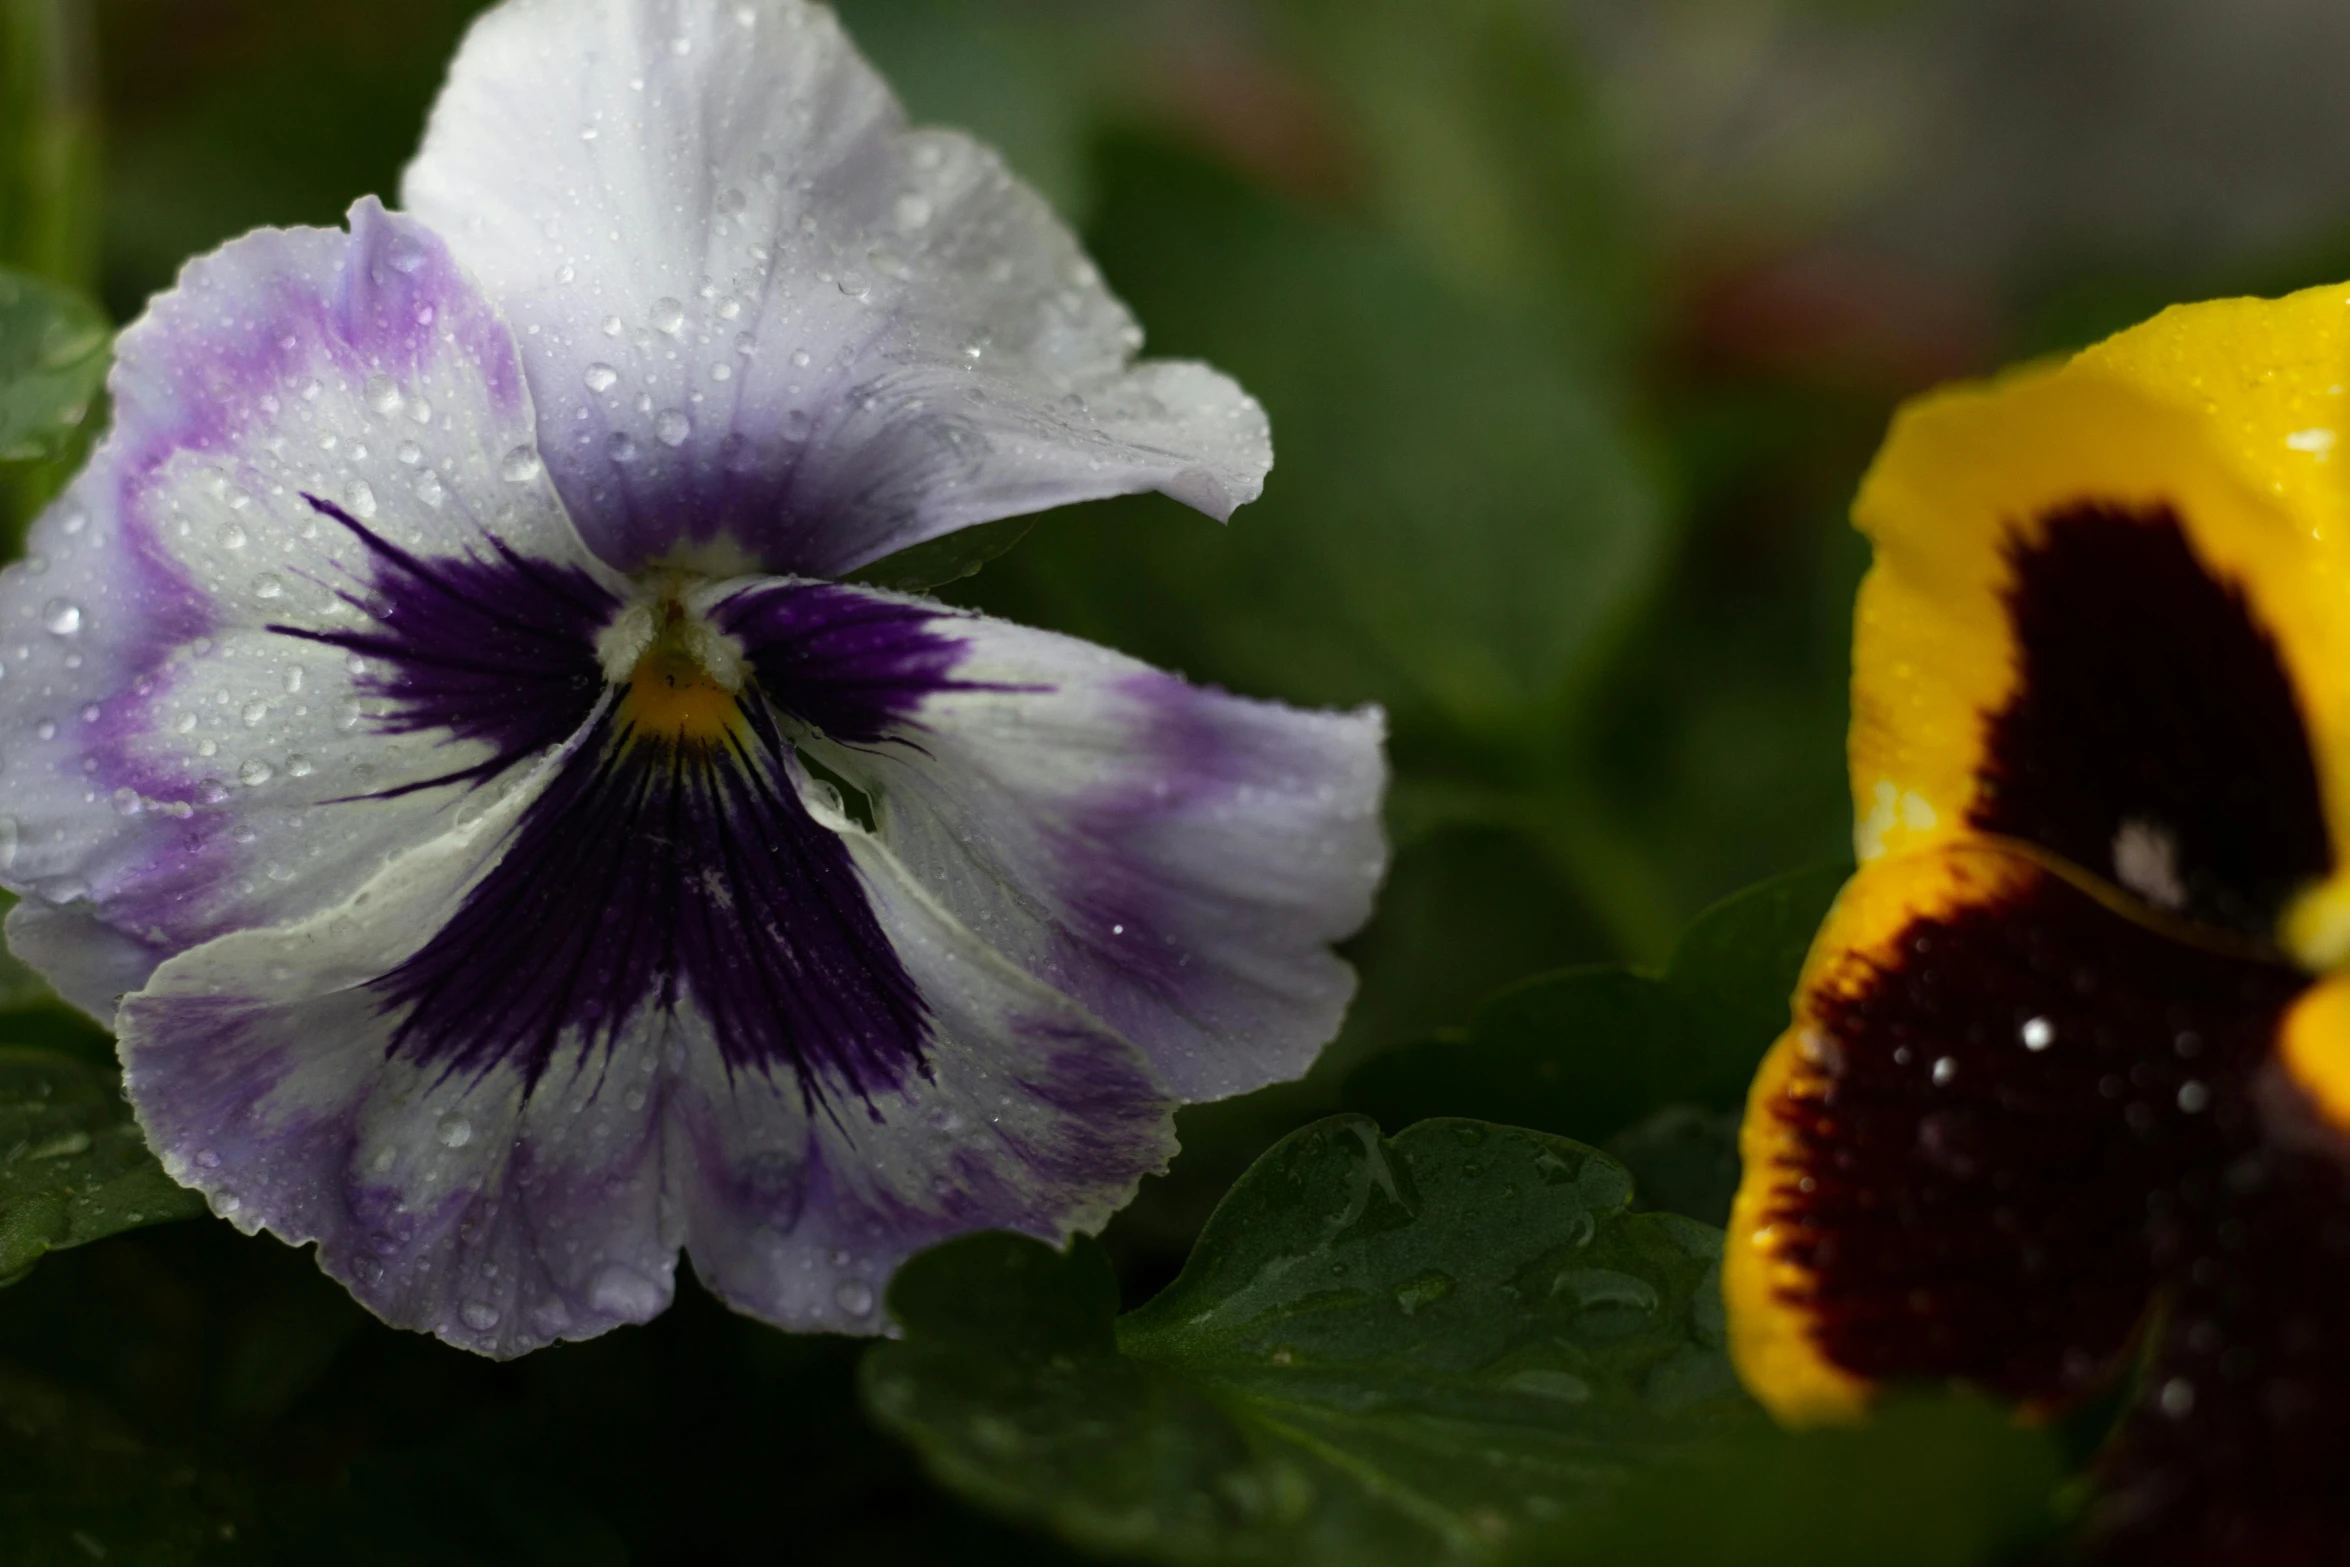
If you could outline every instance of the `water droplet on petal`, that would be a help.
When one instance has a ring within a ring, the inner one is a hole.
[[[663,1302],[663,1291],[658,1283],[624,1264],[608,1263],[597,1271],[589,1286],[589,1305],[604,1315],[631,1320],[645,1320],[660,1310]]]
[[[933,204],[929,198],[918,193],[911,193],[898,197],[894,209],[897,225],[902,232],[912,233],[927,225],[933,216]]]
[[[602,329],[605,335],[616,338],[622,335],[624,328],[624,323],[621,317],[617,315],[608,315],[602,323]]]
[[[249,728],[257,727],[267,716],[268,708],[265,702],[257,700],[244,705],[240,714],[243,724]]]
[[[860,300],[866,298],[870,292],[870,282],[862,273],[850,271],[842,274],[838,279],[836,285],[840,293],[849,298]]]
[[[257,787],[267,783],[275,774],[274,768],[267,762],[260,759],[253,759],[243,763],[239,770],[239,780],[249,787]]]
[[[685,310],[682,302],[674,298],[664,297],[655,303],[651,316],[652,324],[662,333],[674,336],[681,333],[685,319]]]
[[[115,789],[112,798],[112,804],[117,815],[125,817],[134,817],[140,815],[144,808],[144,803],[137,790],[127,787]]]
[[[487,1302],[473,1301],[465,1304],[461,1309],[460,1315],[467,1326],[477,1331],[487,1331],[495,1327],[500,1317],[499,1309]]]
[[[429,507],[437,509],[445,502],[447,492],[436,474],[428,469],[418,476],[414,486],[415,494]]]
[[[370,485],[364,480],[353,480],[348,492],[349,506],[354,515],[362,520],[372,519],[377,513],[378,507],[376,497]]]
[[[289,775],[297,778],[310,776],[314,771],[314,764],[304,755],[297,754],[287,757],[286,770]]]
[[[608,363],[596,362],[587,367],[582,378],[590,390],[599,393],[610,390],[619,380],[619,372]]]
[[[636,441],[625,432],[614,432],[606,441],[606,454],[611,461],[622,464],[634,463],[640,455],[640,450]]]
[[[443,1146],[451,1149],[462,1148],[470,1143],[475,1132],[469,1120],[461,1113],[452,1113],[442,1117],[437,1128],[437,1139]]]
[[[364,394],[368,407],[378,414],[389,415],[395,413],[403,406],[405,399],[399,387],[387,376],[379,373],[370,375],[365,382]]]
[[[715,202],[716,211],[723,216],[732,217],[740,215],[748,208],[748,198],[740,188],[729,187],[721,192]]]
[[[656,419],[655,432],[658,438],[663,444],[674,448],[682,445],[691,435],[692,427],[690,417],[681,410],[669,409],[660,413]]]
[[[870,1287],[863,1282],[854,1280],[842,1283],[835,1292],[836,1301],[843,1310],[853,1316],[861,1317],[870,1313],[874,1305],[874,1294]]]
[[[282,597],[285,590],[283,581],[277,575],[264,573],[258,576],[253,581],[252,588],[256,597],[266,600],[272,600]]]
[[[808,350],[804,348],[794,350],[790,356],[790,361],[794,367],[805,368],[810,365],[812,357]]]
[[[62,598],[48,600],[42,610],[42,623],[48,632],[60,636],[72,636],[82,629],[84,616],[81,607],[73,601]]]
[[[544,469],[534,447],[520,445],[508,453],[501,463],[501,478],[512,483],[524,483],[536,479]]]
[[[395,450],[395,457],[402,465],[415,466],[422,461],[423,455],[421,447],[413,441],[403,440]]]

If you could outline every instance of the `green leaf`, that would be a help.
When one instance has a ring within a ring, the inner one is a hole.
[[[19,272],[0,268],[0,462],[38,462],[60,455],[80,429],[102,385],[110,359],[111,329],[99,307],[77,294]]]
[[[129,1229],[205,1213],[202,1196],[173,1182],[156,1162],[120,1094],[113,1075],[54,1051],[0,1046],[0,1284],[20,1278],[49,1251],[80,1245]]]
[[[1619,389],[1551,350],[1520,321],[1445,283],[1404,242],[1285,206],[1181,157],[1122,142],[1106,163],[1104,210],[1089,241],[1106,274],[1150,328],[1153,353],[1209,358],[1266,403],[1278,458],[1264,496],[1223,527],[1153,499],[1098,504],[1048,518],[1020,554],[978,578],[970,601],[1008,616],[1084,636],[1240,691],[1324,706],[1380,701],[1404,730],[1519,750],[1559,731],[1625,618],[1657,576],[1668,528],[1654,479],[1617,406]]]
[[[947,1244],[901,1269],[889,1299],[906,1339],[876,1347],[864,1366],[867,1403],[880,1421],[912,1442],[948,1487],[1005,1513],[1044,1523],[1082,1546],[1175,1562],[1415,1564],[1469,1557],[1654,1462],[1756,1420],[1723,1355],[1718,1232],[1672,1215],[1630,1213],[1631,1179],[1612,1158],[1558,1137],[1464,1121],[1427,1121],[1388,1141],[1364,1118],[1338,1116],[1292,1134],[1257,1163],[1219,1206],[1177,1282],[1112,1327],[1115,1284],[1097,1248],[1082,1242],[1063,1256],[1025,1239],[990,1234]]]
[[[908,592],[927,591],[972,575],[1020,543],[1037,525],[1035,516],[1020,516],[970,527],[909,547],[859,569],[847,580]]]
[[[1371,197],[1384,217],[1453,281],[1555,322],[1568,342],[1618,352],[1636,339],[1648,313],[1647,285],[1655,270],[1642,266],[1646,228],[1623,165],[1556,8],[1536,0],[1452,0],[1434,8],[1419,0],[1285,0],[1273,7],[1312,68],[1342,102],[1371,176]]]
[[[1526,981],[1490,999],[1462,1037],[1432,1040],[1394,1050],[1365,1064],[1345,1084],[1346,1104],[1396,1126],[1427,1116],[1466,1115],[1507,1122],[1602,1143],[1675,1104],[1719,1113],[1736,1111],[1762,1054],[1787,1024],[1789,1000],[1813,934],[1850,870],[1840,865],[1791,874],[1736,894],[1700,916],[1685,932],[1667,968],[1657,975],[1615,965],[1579,967]]]
[[[1658,1466],[1511,1551],[1509,1561],[1522,1567],[1624,1567],[1628,1564],[1698,1563],[1723,1567],[1991,1567],[2051,1533],[2059,1518],[2052,1502],[2064,1472],[2056,1443],[2047,1431],[2020,1426],[2011,1415],[1966,1398],[1893,1403],[1862,1429],[1806,1433],[1755,1431],[1680,1463]]]

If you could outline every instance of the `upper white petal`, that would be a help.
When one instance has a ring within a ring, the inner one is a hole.
[[[1131,363],[1142,334],[1048,207],[988,150],[953,132],[907,130],[898,104],[826,10],[799,0],[507,0],[470,32],[402,191],[407,205],[442,229],[517,326],[558,484],[591,544],[624,566],[721,540],[758,568],[829,577],[959,527],[1081,499],[1156,488],[1220,517],[1258,493],[1271,456],[1263,411],[1232,382],[1202,365]]]

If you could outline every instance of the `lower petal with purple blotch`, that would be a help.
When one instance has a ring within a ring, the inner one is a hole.
[[[1218,1098],[1300,1075],[1336,1030],[1355,986],[1352,970],[1329,950],[1365,921],[1387,857],[1379,807],[1386,776],[1382,714],[1306,712],[1191,685],[1095,645],[886,593],[771,581],[736,588],[714,611],[773,689],[837,685],[850,665],[899,695],[884,723],[862,731],[813,716],[819,733],[800,742],[824,766],[868,793],[879,839],[909,878],[1023,972],[1070,997],[1143,1049],[1169,1090],[1185,1101]]]
[[[724,744],[673,747],[630,730],[622,701],[472,825],[399,859],[345,906],[291,926],[227,936],[172,960],[123,1009],[123,1048],[132,1100],[170,1168],[241,1225],[319,1243],[321,1263],[385,1318],[497,1356],[647,1318],[666,1305],[681,1242],[717,1292],[743,1309],[791,1327],[877,1332],[879,1291],[911,1251],[969,1229],[1001,1225],[1056,1239],[1103,1222],[1172,1152],[1171,1104],[1140,1053],[1071,1001],[1007,965],[924,893],[793,764],[767,709],[750,701]]]
[[[1077,1006],[1018,971],[947,914],[853,823],[839,821],[880,921],[932,1013],[930,1067],[855,1105],[816,1111],[791,1142],[799,1102],[782,1085],[718,1071],[720,1054],[684,1027],[673,1107],[683,1168],[673,1168],[671,1190],[687,1212],[687,1243],[700,1277],[737,1308],[791,1328],[870,1333],[880,1326],[877,1303],[892,1272],[914,1251],[972,1230],[1008,1228],[1060,1245],[1075,1233],[1097,1231],[1176,1150],[1171,1101],[1140,1052]]]

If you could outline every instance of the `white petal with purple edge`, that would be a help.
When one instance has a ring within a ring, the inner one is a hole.
[[[121,338],[112,378],[115,427],[87,469],[34,527],[27,561],[0,577],[0,728],[11,734],[0,880],[30,895],[16,927],[78,1002],[100,1011],[153,960],[225,931],[291,917],[343,899],[395,848],[429,836],[481,801],[449,787],[354,805],[329,802],[394,789],[481,762],[496,746],[434,729],[386,733],[381,685],[348,650],[305,638],[366,628],[386,562],[355,528],[423,558],[486,557],[502,546],[605,594],[612,578],[581,545],[536,457],[531,403],[509,333],[429,231],[368,201],[352,209],[352,230],[258,231],[193,264]],[[62,934],[111,930],[107,963],[75,961]]]
[[[1140,1054],[1064,998],[1011,969],[902,877],[883,851],[843,822],[876,910],[933,1020],[925,1071],[868,1098],[810,1104],[790,1075],[731,1068],[691,994],[671,1014],[649,1008],[603,1052],[570,1047],[530,1092],[509,1061],[471,1072],[417,1064],[389,1050],[397,1020],[370,985],[411,955],[471,894],[525,809],[516,797],[464,829],[403,857],[346,905],[295,925],[230,935],[167,962],[122,1011],[122,1043],[129,1094],[172,1175],[199,1188],[239,1227],[318,1244],[322,1265],[385,1319],[500,1357],[648,1318],[666,1306],[681,1241],[710,1285],[739,1308],[791,1328],[881,1332],[880,1297],[894,1268],[913,1251],[971,1229],[1006,1226],[1055,1241],[1099,1225],[1174,1152],[1171,1105]]]
[[[249,1232],[265,1228],[291,1243],[318,1242],[321,1265],[386,1320],[500,1357],[652,1317],[668,1304],[678,1237],[662,1217],[659,1071],[667,1022],[651,1014],[595,1062],[561,1061],[528,1098],[512,1065],[461,1074],[386,1056],[396,1020],[367,987],[446,921],[522,809],[511,799],[466,828],[402,857],[346,904],[303,922],[228,936],[166,962],[120,1014],[126,1091],[172,1176],[207,1192],[216,1211]]]
[[[737,1308],[792,1329],[868,1334],[883,1329],[881,1300],[894,1269],[914,1252],[975,1229],[1013,1229],[1059,1245],[1075,1233],[1097,1231],[1177,1150],[1170,1098],[1140,1052],[1063,997],[1015,970],[917,888],[881,848],[848,822],[833,823],[847,837],[875,910],[932,1014],[927,1074],[803,1122],[797,1144],[787,1138],[801,1112],[795,1088],[719,1072],[715,1048],[688,1048],[672,1105],[678,1132],[670,1144],[687,1162],[670,1183],[687,1214],[688,1247],[699,1277]]]
[[[1328,949],[1364,924],[1387,860],[1380,808],[1386,773],[1380,712],[1308,712],[1189,685],[1107,648],[869,589],[870,600],[928,608],[928,635],[962,650],[951,671],[878,743],[851,744],[818,735],[801,742],[828,768],[871,794],[879,841],[929,895],[1020,970],[1070,997],[1145,1050],[1157,1075],[1184,1101],[1219,1098],[1301,1075],[1336,1031],[1355,986],[1351,969]],[[712,588],[722,621],[752,640],[759,585]]]
[[[699,545],[704,560],[828,578],[954,529],[1082,499],[1157,489],[1221,518],[1258,493],[1271,458],[1263,410],[1227,378],[1200,364],[1132,361],[1142,334],[1045,204],[986,149],[953,132],[906,129],[901,108],[825,9],[795,0],[507,0],[469,33],[402,190],[407,205],[441,229],[518,328],[555,478],[590,544],[625,567]]]

